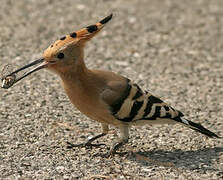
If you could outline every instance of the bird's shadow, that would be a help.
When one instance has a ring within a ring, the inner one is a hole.
[[[166,164],[171,164],[177,167],[193,170],[200,169],[205,170],[216,171],[220,171],[220,169],[217,169],[213,167],[214,161],[216,161],[223,152],[223,147],[215,147],[213,148],[206,148],[198,150],[190,151],[184,151],[179,149],[172,151],[157,150],[153,151],[143,151],[133,152],[127,153],[127,158],[132,161],[139,163],[144,166],[148,166],[151,164],[161,165],[162,166]],[[119,153],[120,157],[126,153],[124,151],[123,153]]]

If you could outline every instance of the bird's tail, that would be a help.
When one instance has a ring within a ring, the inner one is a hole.
[[[195,123],[186,119],[182,117],[177,117],[175,120],[179,122],[184,124],[186,126],[192,129],[205,135],[209,137],[210,138],[222,138],[220,137],[214,133],[204,127],[200,124],[199,123]]]

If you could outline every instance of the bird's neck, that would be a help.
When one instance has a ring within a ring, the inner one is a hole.
[[[75,71],[71,69],[67,72],[60,75],[60,76],[62,80],[62,85],[66,93],[73,104],[80,110],[84,112],[86,108],[86,104],[91,105],[95,103],[95,96],[97,96],[97,89],[95,88],[95,84],[93,80],[94,76],[91,70],[86,67],[84,63],[77,68],[79,69]],[[87,102],[85,103],[82,102]]]
[[[72,84],[76,82],[76,83],[84,81],[84,80],[88,75],[90,70],[87,68],[83,60],[79,60],[79,62],[73,66],[68,67],[65,71],[61,72],[58,73],[64,83],[69,83],[69,84],[71,83]]]
[[[59,74],[62,80],[62,84],[65,90],[68,95],[71,93],[74,94],[83,96],[83,94],[88,95],[90,96],[91,92],[95,91],[94,90],[95,84],[95,79],[97,79],[92,71],[93,70],[88,69],[85,64],[83,60],[81,60],[77,65],[76,63],[75,67],[67,69],[67,71],[63,73]]]

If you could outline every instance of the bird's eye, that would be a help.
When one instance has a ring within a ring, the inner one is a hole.
[[[64,58],[64,54],[63,53],[59,53],[57,56],[58,59],[63,59]]]

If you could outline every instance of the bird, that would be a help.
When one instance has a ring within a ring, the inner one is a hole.
[[[143,90],[140,86],[135,83],[128,78],[113,72],[94,69],[91,69],[86,66],[84,59],[84,48],[87,42],[97,35],[112,18],[113,14],[111,14],[95,24],[86,27],[62,37],[49,46],[43,53],[42,57],[29,64],[22,67],[2,78],[2,88],[6,89],[27,76],[42,69],[47,69],[57,74],[61,79],[64,90],[72,104],[81,112],[91,119],[100,123],[102,128],[102,132],[83,143],[77,145],[73,144],[74,147],[79,146],[94,146],[93,141],[108,134],[110,124],[120,130],[120,136],[112,145],[108,153],[111,155],[115,154],[118,149],[128,142],[129,138],[129,128],[134,125],[161,124],[180,124],[190,128],[210,138],[220,138],[220,137],[200,124],[191,121],[185,118],[183,113],[169,105],[159,98],[153,95],[148,91]],[[33,66],[36,66],[19,77],[15,77],[17,73]]]

